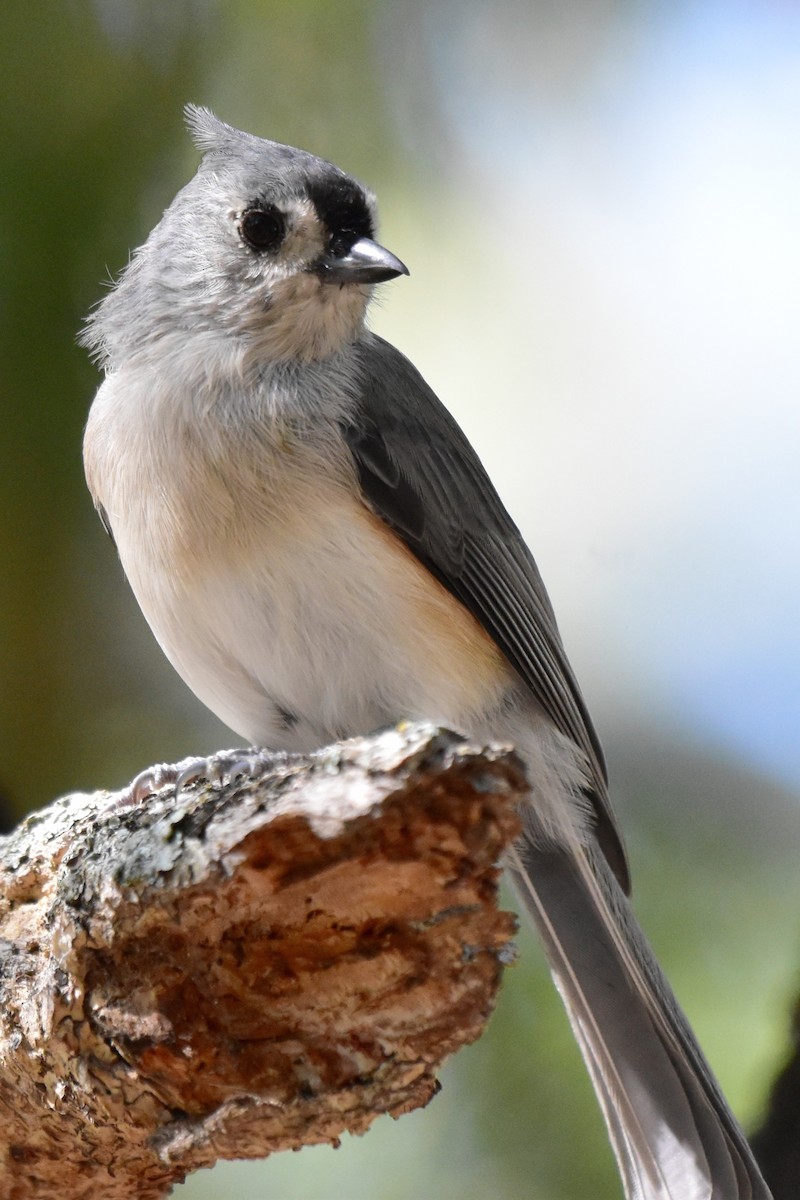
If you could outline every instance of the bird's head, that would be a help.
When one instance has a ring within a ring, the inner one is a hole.
[[[306,152],[242,132],[222,122],[206,109],[187,105],[187,125],[204,157],[193,179],[179,192],[145,243],[134,254],[114,290],[96,307],[83,341],[112,369],[131,355],[197,350],[199,360],[215,349],[252,362],[307,361],[331,356],[359,335],[373,285],[408,272],[401,261],[374,240],[375,198],[360,184],[332,164]]]

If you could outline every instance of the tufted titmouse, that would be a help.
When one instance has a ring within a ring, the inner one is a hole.
[[[478,737],[511,740],[524,756],[531,786],[523,837],[510,856],[509,872],[540,934],[599,1098],[629,1200],[768,1200],[770,1192],[631,911],[625,853],[608,797],[602,752],[561,643],[552,610],[534,561],[464,434],[406,357],[364,328],[372,285],[408,272],[375,238],[373,196],[338,168],[307,153],[240,132],[192,105],[186,116],[203,161],[91,318],[84,339],[106,369],[87,424],[84,451],[88,483],[143,612],[170,661],[207,707],[256,745],[303,751],[404,718],[433,720]]]

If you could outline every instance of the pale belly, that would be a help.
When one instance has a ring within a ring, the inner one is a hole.
[[[198,697],[228,725],[255,745],[304,751],[338,738],[363,733],[403,718],[432,720],[468,730],[502,705],[505,694],[515,686],[515,676],[487,633],[360,501],[334,488],[310,512],[277,522],[264,519],[246,541],[225,539],[194,557],[189,547],[175,557],[174,570],[152,561],[146,569],[120,546],[123,563],[143,610],[166,655]]]

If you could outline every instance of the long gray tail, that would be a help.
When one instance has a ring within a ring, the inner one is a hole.
[[[770,1195],[744,1135],[729,1108],[631,910],[630,905],[598,849],[583,846],[573,851],[535,847],[526,840],[513,850],[510,863],[513,880],[542,937],[549,963],[599,1098],[629,1200],[770,1200]]]

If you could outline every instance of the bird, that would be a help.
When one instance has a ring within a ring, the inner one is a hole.
[[[464,433],[410,361],[366,326],[367,311],[375,286],[409,273],[403,262],[376,240],[376,202],[372,191],[326,159],[231,127],[203,107],[188,105],[184,114],[201,163],[87,321],[81,338],[105,374],[90,410],[83,441],[87,484],[140,607],[167,658],[203,703],[253,746],[301,753],[404,720],[432,721],[470,736],[513,742],[524,763],[530,790],[521,812],[523,832],[507,856],[510,878],[538,933],[597,1095],[628,1200],[768,1200],[770,1194],[748,1145],[632,911],[627,853],[611,803],[603,752],[562,643],[552,607],[532,555]]]

